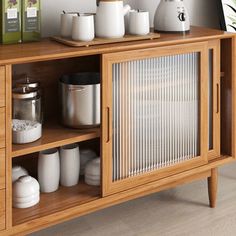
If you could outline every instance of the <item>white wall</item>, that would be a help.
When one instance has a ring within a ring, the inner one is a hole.
[[[54,35],[58,34],[59,30],[60,14],[63,10],[68,11],[91,12],[96,12],[96,7],[95,0],[41,0],[42,8],[42,28],[43,36],[47,36]],[[192,24],[195,25],[205,26],[212,27],[218,27],[218,19],[216,5],[215,0],[185,0],[186,7],[188,8]],[[126,0],[125,2],[129,3],[133,8],[146,10],[150,10],[151,19],[152,23],[155,10],[160,0]]]

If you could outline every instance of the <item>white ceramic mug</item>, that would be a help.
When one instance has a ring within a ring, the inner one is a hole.
[[[60,182],[62,186],[70,187],[71,186],[77,185],[79,181],[80,163],[80,159],[79,146],[76,144],[72,144],[70,145],[64,146],[60,148]]]
[[[150,33],[149,13],[150,12],[145,11],[141,11],[140,10],[136,11],[130,11],[129,16],[129,33],[135,35],[146,35],[149,33]]]
[[[56,191],[59,187],[60,173],[60,164],[59,153],[57,149],[55,148],[56,149],[51,149],[39,152],[38,165],[38,179],[40,186],[41,193],[42,192],[48,193]]]
[[[76,41],[91,41],[93,40],[95,36],[94,21],[94,15],[92,14],[81,14],[77,16],[75,16],[73,17],[72,28],[72,39]]]
[[[60,31],[60,35],[65,38],[71,38],[72,34],[72,24],[73,16],[76,16],[76,14],[72,13],[64,13],[62,14],[61,15],[61,20]]]

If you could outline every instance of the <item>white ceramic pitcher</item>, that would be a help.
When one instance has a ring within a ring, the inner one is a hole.
[[[101,0],[96,2],[98,3],[97,11],[95,19],[95,25],[96,37],[105,38],[120,38],[124,36],[125,32],[124,16],[130,11],[131,7],[128,5],[123,6],[123,1],[121,0]]]

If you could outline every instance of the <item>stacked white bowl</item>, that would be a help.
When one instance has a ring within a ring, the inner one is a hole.
[[[99,186],[100,184],[101,179],[100,174],[100,170],[101,166],[100,162],[100,158],[97,158],[93,160],[89,162],[88,162],[85,168],[85,183],[89,185],[95,186]]]
[[[84,175],[85,171],[85,168],[88,163],[89,162],[95,158],[97,157],[95,152],[93,150],[89,149],[81,149],[80,152],[80,175]]]
[[[28,175],[28,171],[24,168],[20,166],[13,166],[12,171],[12,183],[13,183],[17,180],[22,176]]]
[[[31,207],[37,204],[40,200],[40,187],[38,181],[32,177],[28,175],[26,175],[21,177],[13,183],[13,207],[18,208],[26,208]]]

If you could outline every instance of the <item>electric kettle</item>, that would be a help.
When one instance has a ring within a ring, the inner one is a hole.
[[[186,8],[183,2],[183,0],[161,0],[161,1],[156,11],[154,19],[154,27],[155,31],[162,32],[188,32],[190,29],[190,22],[188,13]]]
[[[120,38],[124,36],[125,32],[124,16],[130,11],[131,7],[127,5],[123,7],[123,0],[97,0],[97,10],[95,18],[95,27],[96,37],[105,38]]]

